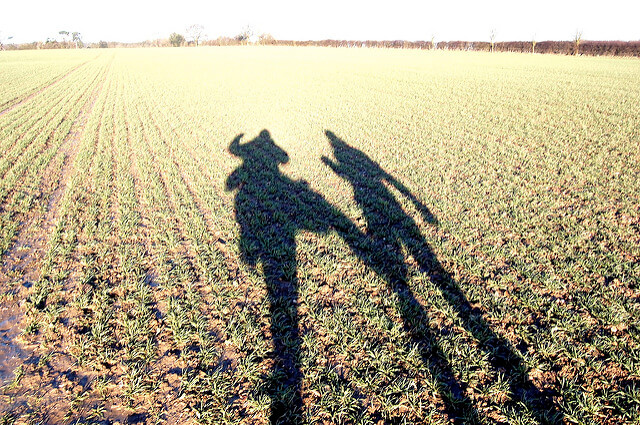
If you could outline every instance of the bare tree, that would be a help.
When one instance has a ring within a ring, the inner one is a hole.
[[[490,32],[490,51],[493,52],[494,52],[495,43],[496,35],[496,30],[494,29],[493,28]]]
[[[436,49],[436,45],[435,41],[436,37],[435,34],[432,34],[431,39],[431,49],[434,50]]]
[[[581,43],[582,39],[582,30],[576,30],[573,41],[574,41],[575,47],[575,55],[578,55],[579,53],[579,47]]]
[[[254,35],[253,31],[249,25],[248,25],[234,38],[242,44],[248,44],[252,39]]]
[[[537,43],[535,33],[534,36],[533,35],[531,43],[532,47],[532,53],[535,54],[535,48]]]
[[[186,29],[187,37],[191,40],[195,42],[196,46],[199,46],[199,42],[202,37],[204,36],[203,34],[204,28],[202,25],[198,24],[193,24]]]

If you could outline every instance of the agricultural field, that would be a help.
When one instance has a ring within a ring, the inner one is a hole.
[[[0,52],[0,424],[214,423],[219,424],[450,424],[627,424],[640,422],[640,63],[635,59],[410,50],[246,47]]]

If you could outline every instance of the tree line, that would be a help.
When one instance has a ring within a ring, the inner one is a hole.
[[[434,37],[429,41],[383,40],[309,40],[305,41],[293,40],[279,40],[267,33],[257,34],[248,26],[235,36],[231,37],[224,36],[208,40],[202,25],[195,24],[186,29],[186,36],[175,32],[165,39],[157,39],[134,43],[127,43],[100,41],[96,43],[83,43],[79,32],[60,31],[63,40],[48,39],[44,42],[37,42],[18,44],[3,44],[0,39],[0,47],[5,50],[76,48],[86,47],[91,48],[147,47],[224,46],[244,45],[299,46],[335,47],[358,48],[388,48],[399,49],[448,50],[562,54],[570,55],[619,56],[633,56],[640,57],[640,41],[600,41],[582,40],[582,33],[578,31],[572,41],[511,41],[495,42],[495,31],[491,32],[490,41],[445,41],[435,42]]]
[[[305,41],[291,40],[278,40],[267,34],[260,37],[250,44],[280,46],[306,46],[329,47],[414,49],[429,50],[452,50],[496,52],[544,53],[571,55],[577,54],[599,56],[640,56],[640,41],[593,41],[589,40],[571,41],[517,41],[497,42],[473,41],[442,41],[438,42],[430,41],[382,40],[309,40]],[[201,45],[214,46],[225,46],[249,44],[244,38],[232,37],[219,37],[219,38],[202,42]]]
[[[272,40],[264,44],[286,46],[311,46],[361,48],[386,48],[405,49],[483,51],[531,53],[546,53],[572,55],[576,54],[600,56],[640,56],[640,41],[594,41],[588,40],[579,42],[573,41],[520,41],[498,42],[493,43],[481,41],[442,41],[437,43],[429,41],[383,40],[384,41],[370,40],[361,41],[357,40],[331,40],[309,41],[283,40]],[[224,40],[223,44],[218,40],[210,41],[210,45],[220,45],[233,44],[231,40]]]

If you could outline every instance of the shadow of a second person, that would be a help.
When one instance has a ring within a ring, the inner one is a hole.
[[[229,151],[243,160],[242,164],[227,178],[226,190],[235,190],[235,215],[240,228],[240,248],[242,260],[251,267],[262,267],[267,290],[274,350],[272,354],[273,365],[266,389],[271,400],[270,423],[302,423],[302,412],[300,356],[301,340],[297,310],[298,298],[296,251],[296,234],[303,230],[319,233],[335,230],[346,242],[354,254],[383,279],[398,296],[397,308],[407,333],[421,350],[422,357],[437,379],[448,416],[456,422],[479,422],[477,410],[465,394],[465,388],[456,378],[429,325],[426,310],[417,300],[407,283],[408,271],[403,253],[403,247],[410,252],[463,322],[465,327],[491,356],[492,366],[506,370],[513,394],[523,401],[541,422],[557,422],[557,416],[542,406],[549,403],[520,373],[524,369],[508,343],[493,332],[479,314],[475,314],[461,290],[437,260],[413,219],[405,212],[384,183],[390,184],[411,201],[426,222],[435,223],[435,219],[426,207],[403,185],[362,152],[350,146],[329,131],[325,132],[334,151],[335,162],[323,156],[322,161],[353,186],[355,200],[361,209],[366,222],[366,231],[362,231],[319,194],[311,190],[306,182],[292,180],[280,171],[279,166],[288,162],[288,154],[275,144],[267,130],[263,130],[254,140],[240,144],[243,135],[237,136],[229,146]]]
[[[404,328],[415,344],[421,347],[421,353],[424,363],[430,366],[433,376],[439,376],[440,392],[450,418],[465,423],[478,421],[477,411],[464,394],[464,386],[457,381],[430,328],[426,310],[418,301],[407,283],[409,276],[404,254],[405,250],[415,259],[420,270],[425,273],[461,321],[465,330],[470,333],[487,356],[492,369],[503,374],[509,385],[509,400],[505,402],[516,412],[528,410],[538,423],[560,423],[562,415],[556,409],[550,394],[541,392],[527,377],[527,370],[520,357],[505,338],[494,332],[478,310],[473,308],[457,283],[440,263],[412,217],[405,212],[385,183],[396,188],[404,197],[408,198],[427,223],[435,224],[436,220],[426,207],[401,183],[360,150],[350,146],[330,131],[325,131],[332,148],[335,161],[325,157],[321,158],[336,174],[350,183],[354,192],[354,199],[361,210],[366,224],[364,235],[374,249],[361,250],[358,244],[349,243],[354,253],[387,282],[398,297],[397,309],[403,321]]]

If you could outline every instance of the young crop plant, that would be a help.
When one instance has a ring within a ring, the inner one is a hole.
[[[0,330],[15,358],[0,357],[0,421],[11,423],[333,423],[356,424],[389,423],[627,424],[639,422],[639,368],[640,194],[638,144],[639,62],[625,58],[422,51],[406,49],[323,49],[253,46],[215,48],[203,46],[197,49],[122,49],[16,52],[0,57]]]

